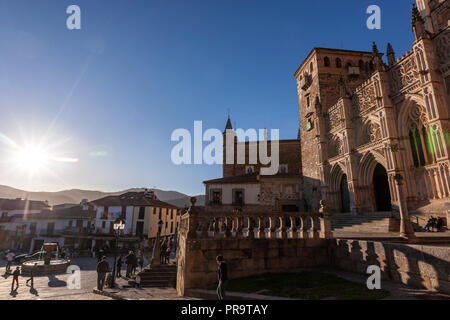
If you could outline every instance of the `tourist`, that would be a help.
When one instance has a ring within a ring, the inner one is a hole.
[[[165,240],[163,240],[163,241],[160,248],[161,248],[160,255],[160,260],[161,264],[165,264],[166,259],[165,258],[167,246]]]
[[[438,217],[440,218],[437,218],[436,226],[437,232],[441,232],[444,224],[443,218],[442,217]]]
[[[127,267],[126,272],[126,277],[129,278],[130,278],[133,271],[133,269],[137,264],[136,257],[133,251],[129,251],[129,254],[126,256],[125,261]]]
[[[20,268],[21,267],[17,266],[13,273],[13,278],[11,287],[11,291],[17,291],[17,290],[19,286],[19,282],[18,282],[20,274]],[[16,289],[14,289],[14,283],[16,283]]]
[[[98,263],[97,268],[98,278],[97,287],[99,291],[103,291],[103,288],[105,283],[106,275],[110,270],[109,265],[106,259],[108,258],[105,256],[103,256],[102,260]]]
[[[216,261],[218,265],[218,284],[217,291],[218,299],[220,300],[224,300],[225,296],[225,292],[226,286],[228,279],[228,274],[227,265],[223,258],[224,257],[220,255],[216,257]]]
[[[120,256],[117,261],[116,265],[117,271],[117,277],[121,277],[121,270],[123,262],[123,255],[120,255]]]
[[[10,272],[12,262],[13,262],[15,255],[12,251],[9,251],[6,256],[7,260],[6,271],[6,273]]]
[[[166,250],[165,259],[165,263],[168,264],[169,264],[170,260],[171,249],[169,245]]]
[[[425,228],[426,232],[430,232],[430,228],[432,228],[434,223],[434,217],[432,216],[431,215],[429,221],[428,219],[426,226],[425,224]]]
[[[37,265],[39,264],[35,263],[33,267],[31,268],[30,273],[30,277],[27,281],[26,279],[26,286],[28,286],[28,283],[31,282],[31,286],[29,287],[34,288],[34,277],[35,269],[37,269]]]

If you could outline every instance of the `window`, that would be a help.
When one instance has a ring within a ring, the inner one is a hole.
[[[174,224],[172,221],[171,224],[170,233],[173,233],[173,228]]]
[[[222,194],[221,190],[211,190],[211,204],[214,205],[218,205],[222,204]]]
[[[233,190],[233,203],[236,205],[244,205],[244,191],[242,190]]]
[[[138,219],[140,220],[144,220],[145,218],[145,207],[140,207],[139,210],[139,215]]]
[[[101,219],[106,220],[108,219],[108,208],[109,210],[108,206],[105,206],[103,211]]]
[[[136,224],[136,236],[140,236],[143,235],[144,227],[144,222],[142,221],[138,221]]]
[[[159,219],[163,218],[162,217],[162,209],[160,206],[159,211]]]
[[[153,207],[153,214],[156,214],[156,207]]]
[[[171,219],[173,219],[173,209],[169,210],[171,211]]]
[[[67,226],[72,227],[73,223],[72,219],[71,221],[70,219],[69,224],[69,225]]]
[[[336,66],[337,68],[341,68],[342,67],[342,63],[340,58],[336,58]]]
[[[312,61],[310,64],[310,73],[312,74],[314,70],[313,63]]]
[[[102,223],[102,228],[103,230],[106,226],[106,222],[104,220]]]
[[[47,235],[52,235],[54,231],[54,226],[56,225],[52,222],[50,222],[49,224],[48,222],[47,229]]]
[[[330,67],[330,59],[327,57],[325,57],[324,60],[324,66],[326,67]]]
[[[308,109],[310,106],[310,97],[308,94],[306,97],[306,103]]]
[[[253,174],[254,172],[254,166],[246,166],[246,173],[249,174]]]

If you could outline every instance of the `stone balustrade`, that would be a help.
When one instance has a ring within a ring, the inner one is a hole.
[[[331,230],[329,230],[329,219],[328,215],[308,213],[263,213],[259,214],[255,213],[215,213],[209,216],[206,212],[196,213],[195,208],[191,208],[188,213],[181,217],[180,232],[192,239],[205,239],[236,238],[241,239],[245,238],[256,239],[299,239],[330,238]]]

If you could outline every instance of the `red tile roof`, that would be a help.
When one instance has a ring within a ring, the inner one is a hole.
[[[144,192],[129,192],[124,194],[116,196],[109,196],[89,202],[95,206],[151,206],[169,208],[178,209],[178,207],[162,201],[156,198],[146,197]]]
[[[0,199],[0,209],[4,211],[9,210],[40,210],[47,209],[50,207],[49,206],[46,202],[42,201],[29,200],[25,199]]]

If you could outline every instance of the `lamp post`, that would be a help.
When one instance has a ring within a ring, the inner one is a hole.
[[[115,286],[116,271],[117,257],[118,241],[121,231],[123,231],[125,227],[125,225],[121,219],[119,218],[114,222],[113,226],[115,237],[116,242],[115,243],[115,249],[114,262],[112,279],[111,281],[110,288],[114,288]]]
[[[161,231],[162,229],[163,221],[160,219],[158,223],[158,231],[156,237],[152,254],[152,258],[150,266],[152,267],[157,266],[161,264],[160,257],[160,243],[159,245]]]

